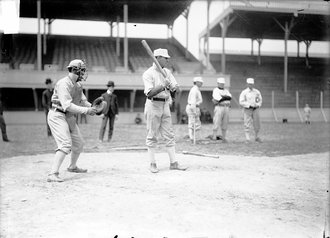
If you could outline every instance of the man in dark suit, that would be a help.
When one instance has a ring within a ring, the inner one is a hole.
[[[102,115],[102,122],[99,135],[99,141],[102,143],[106,128],[106,126],[109,119],[109,123],[108,140],[106,141],[110,142],[111,138],[112,138],[114,126],[114,122],[118,117],[118,100],[117,96],[112,92],[114,92],[114,88],[115,86],[113,81],[109,81],[107,85],[108,89],[105,93],[103,93],[101,97],[107,102],[107,106]]]
[[[48,136],[52,136],[51,131],[49,127],[47,119],[49,110],[51,107],[51,98],[53,94],[53,87],[52,80],[49,78],[47,78],[45,82],[47,89],[44,90],[42,94],[42,103],[46,116],[47,134]]]

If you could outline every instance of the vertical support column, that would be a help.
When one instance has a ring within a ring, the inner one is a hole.
[[[85,95],[87,99],[88,101],[89,99],[89,89],[87,88],[85,88]]]
[[[189,9],[187,9],[186,18],[186,43],[185,58],[188,59],[189,57],[189,53],[188,49],[189,45]]]
[[[304,40],[304,42],[306,46],[305,62],[307,68],[308,68],[310,67],[309,62],[309,48],[311,44],[312,41],[310,40]]]
[[[261,65],[261,45],[263,40],[259,38],[257,39],[258,45],[258,65]]]
[[[209,22],[210,12],[209,14],[210,10],[210,4],[211,0],[207,0],[207,31],[206,42],[207,46],[206,59],[206,68],[209,69],[210,55],[209,50],[209,46],[210,30]]]
[[[284,47],[284,92],[287,93],[287,89],[288,73],[288,55],[287,48],[288,40],[290,32],[288,26],[288,22],[285,22],[285,30]]]
[[[130,107],[129,111],[132,112],[134,111],[134,104],[136,96],[136,89],[135,89],[131,91],[130,94]]]
[[[120,35],[119,30],[119,26],[120,18],[121,17],[117,16],[117,31],[116,46],[116,54],[118,58],[120,55],[120,42],[119,33]]]
[[[297,41],[297,58],[301,57],[300,56],[300,41]]]
[[[33,92],[33,96],[34,100],[35,111],[38,111],[38,100],[37,93],[35,88],[32,88]]]
[[[43,40],[43,55],[46,55],[47,53],[47,39],[46,28],[47,22],[45,21],[47,21],[44,17],[44,25]]]
[[[126,3],[124,6],[124,22],[125,26],[124,29],[125,27],[124,36],[124,67],[126,72],[128,72],[128,45],[127,30],[128,14],[128,6]]]
[[[41,70],[42,68],[42,56],[41,35],[40,31],[41,31],[40,27],[41,15],[41,0],[37,0],[37,21],[38,26],[37,41],[37,70]]]
[[[251,56],[253,56],[254,52],[254,39],[251,39]]]

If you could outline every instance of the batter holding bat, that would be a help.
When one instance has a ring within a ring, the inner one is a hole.
[[[152,58],[154,62],[152,66],[144,72],[143,76],[142,76],[144,84],[144,92],[147,98],[146,100],[144,112],[147,126],[147,133],[146,144],[148,148],[148,154],[150,161],[150,170],[153,174],[159,172],[156,164],[155,155],[155,148],[157,144],[157,137],[159,134],[165,139],[167,152],[170,160],[170,170],[186,170],[187,168],[179,165],[175,155],[175,137],[172,125],[170,106],[172,102],[171,93],[179,89],[178,83],[177,82],[169,69],[165,68],[168,63],[170,57],[167,49],[156,49],[153,53],[145,41],[143,39],[142,43],[150,57]]]
[[[81,114],[96,115],[98,109],[88,102],[83,92],[81,80],[85,81],[87,77],[86,66],[82,60],[76,59],[71,61],[67,67],[69,72],[67,76],[57,81],[55,86],[53,95],[51,99],[52,107],[48,114],[48,123],[56,143],[57,147],[53,164],[51,171],[48,176],[47,181],[50,182],[63,182],[64,180],[59,177],[59,169],[66,155],[68,155],[71,151],[71,163],[67,169],[69,172],[78,173],[86,173],[88,170],[77,167],[77,161],[81,152],[82,152],[84,143],[79,128],[76,123],[76,114]]]

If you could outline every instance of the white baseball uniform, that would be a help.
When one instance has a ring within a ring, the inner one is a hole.
[[[212,98],[217,101],[219,101],[215,106],[214,110],[213,125],[213,131],[217,132],[220,128],[223,130],[227,130],[228,126],[229,118],[229,113],[230,101],[232,96],[230,92],[226,89],[222,89],[222,88],[217,87],[213,89]],[[226,97],[230,97],[230,99],[224,100]]]
[[[200,116],[201,115],[200,106],[203,101],[201,92],[198,86],[196,85],[194,85],[190,90],[188,96],[188,98],[186,108],[186,112],[188,116],[188,127],[189,129],[193,129],[195,124],[195,130],[199,130],[201,129],[201,125]]]

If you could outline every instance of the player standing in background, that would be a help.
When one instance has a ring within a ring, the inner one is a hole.
[[[259,136],[260,127],[260,123],[259,108],[261,107],[262,103],[262,97],[260,91],[254,88],[254,79],[252,78],[247,78],[246,83],[247,81],[247,88],[242,91],[239,98],[239,102],[242,107],[243,107],[244,125],[245,134],[246,142],[250,142],[250,137],[249,132],[252,125],[253,125],[255,133],[255,141],[258,142],[262,142]]]
[[[304,108],[304,117],[305,115],[304,119],[306,124],[311,124],[310,119],[311,113],[311,109],[307,103]]]
[[[46,116],[47,134],[48,136],[52,136],[51,131],[49,127],[47,117],[48,117],[48,113],[51,107],[51,98],[53,94],[53,87],[52,80],[49,78],[47,78],[45,82],[47,89],[44,90],[42,94],[42,105],[44,109]]]
[[[48,122],[53,136],[56,142],[58,148],[57,148],[53,165],[50,173],[47,179],[48,182],[63,182],[64,180],[59,177],[59,169],[66,155],[71,152],[71,163],[67,169],[69,172],[80,173],[87,173],[86,169],[78,168],[76,164],[80,154],[82,152],[84,143],[79,128],[76,123],[76,114],[82,114],[95,115],[96,110],[87,100],[83,92],[81,83],[79,81],[83,80],[85,81],[87,77],[86,66],[82,60],[76,59],[71,61],[67,67],[69,72],[67,76],[61,79],[56,83],[53,95],[51,100],[52,102],[52,107],[48,115]]]
[[[221,127],[221,133],[222,141],[223,143],[227,143],[226,134],[228,126],[229,118],[229,113],[230,103],[232,96],[230,92],[226,89],[224,88],[225,84],[225,78],[221,77],[217,79],[217,81],[218,87],[217,87],[213,89],[212,98],[212,102],[213,102],[215,106],[214,110],[213,125],[213,132],[212,139],[215,140],[217,139],[217,133]]]
[[[108,90],[100,96],[104,99],[103,100],[107,102],[107,106],[103,114],[102,115],[102,122],[99,134],[99,141],[103,143],[103,140],[108,120],[109,120],[109,124],[108,137],[107,142],[110,142],[113,134],[114,127],[114,123],[118,118],[118,99],[116,94],[114,94],[114,89],[115,85],[113,81],[109,81],[107,84]]]
[[[175,155],[175,137],[173,129],[170,108],[171,103],[172,105],[171,92],[178,90],[178,84],[171,72],[171,71],[164,67],[168,64],[169,57],[167,49],[157,49],[153,51],[155,57],[167,75],[165,79],[155,64],[155,63],[148,69],[144,73],[142,77],[144,84],[144,92],[147,98],[146,100],[144,112],[147,126],[147,133],[146,144],[148,148],[148,154],[150,161],[150,170],[153,174],[159,172],[156,164],[155,155],[155,148],[158,142],[157,138],[159,134],[166,140],[166,146],[170,161],[170,169],[175,170],[186,170],[186,168],[180,167]]]
[[[202,95],[200,89],[203,85],[203,81],[202,77],[194,77],[193,82],[194,86],[190,89],[189,93],[186,107],[186,111],[188,118],[188,128],[189,138],[193,143],[195,138],[195,140],[197,140],[201,139],[200,131],[201,129],[201,125],[200,114],[201,116],[200,106],[203,101],[202,99]]]

